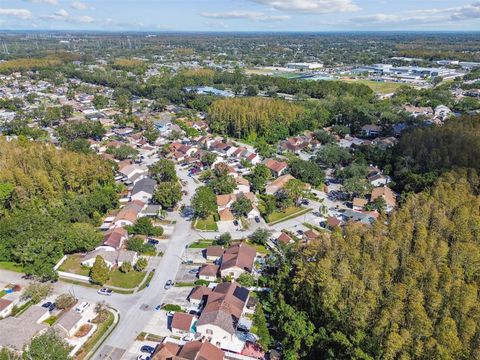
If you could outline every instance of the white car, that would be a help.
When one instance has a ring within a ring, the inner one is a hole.
[[[85,310],[86,309],[89,307],[89,303],[87,302],[82,302],[80,305],[75,308],[75,312],[79,313],[83,313]]]
[[[137,360],[149,360],[152,358],[148,355],[144,354],[140,355],[137,358]]]
[[[114,292],[110,289],[106,288],[102,288],[97,291],[98,294],[103,295],[109,296]]]

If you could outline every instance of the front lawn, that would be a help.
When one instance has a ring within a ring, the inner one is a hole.
[[[194,226],[195,229],[205,231],[218,231],[218,228],[213,216],[214,215],[211,215],[204,219],[198,218],[196,220]]]
[[[113,324],[114,320],[114,316],[109,310],[109,314],[106,320],[99,324],[97,328],[90,338],[83,345],[76,354],[75,358],[79,360],[84,359],[89,353],[97,344],[105,333],[110,329]]]
[[[81,260],[83,256],[81,255],[71,255],[67,257],[67,258],[63,263],[58,270],[64,272],[73,273],[79,275],[85,276],[89,276],[90,270],[90,268],[81,265]]]
[[[246,243],[251,246],[255,248],[258,253],[265,254],[269,254],[269,250],[263,245],[253,243],[249,240],[247,240]]]
[[[133,270],[127,273],[123,273],[118,269],[114,269],[110,274],[110,278],[105,285],[108,285],[122,288],[131,289],[136,287],[140,285],[144,278],[147,272],[140,272]]]
[[[286,211],[280,212],[274,212],[268,216],[268,220],[267,220],[270,226],[271,225],[276,224],[296,217],[307,213],[311,211],[311,209],[309,208],[294,207],[290,207],[285,210]]]
[[[200,240],[198,241],[193,243],[189,245],[189,248],[193,248],[202,249],[207,248],[207,247],[212,245],[213,241],[214,240]]]
[[[5,270],[23,273],[24,271],[23,267],[22,266],[18,264],[13,262],[1,261],[0,264],[0,269]]]

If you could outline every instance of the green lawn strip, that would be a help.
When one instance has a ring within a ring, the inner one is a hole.
[[[382,93],[386,94],[395,92],[400,87],[406,84],[391,82],[384,82],[374,81],[362,79],[342,79],[342,81],[360,83],[358,84],[363,84],[370,87],[374,92]]]
[[[13,262],[4,261],[0,261],[0,269],[5,270],[22,273],[24,272],[23,266]]]
[[[118,269],[114,269],[110,274],[110,278],[105,285],[107,286],[109,285],[121,288],[128,289],[132,289],[140,285],[144,278],[145,278],[146,274],[145,272],[138,272],[133,270],[127,273],[123,273]]]
[[[82,255],[71,255],[67,257],[67,258],[59,268],[58,270],[64,272],[71,273],[84,276],[89,276],[90,270],[90,268],[81,265],[81,261]]]
[[[98,348],[102,343],[96,344],[102,337],[110,328],[114,321],[114,315],[109,311],[109,316],[103,323],[99,324],[95,331],[92,335],[77,352],[76,357],[77,360],[83,359],[96,347]],[[112,332],[114,328],[109,331]],[[107,339],[105,337],[104,341]]]
[[[288,208],[283,212],[275,212],[268,216],[269,225],[273,225],[282,222],[299,216],[307,213],[311,211],[313,209],[309,208],[305,208],[292,207]]]
[[[177,287],[192,287],[196,285],[192,282],[176,282],[175,285]]]
[[[216,223],[212,215],[204,219],[197,218],[194,224],[194,228],[198,230],[205,231],[218,231],[218,228]]]
[[[17,317],[26,311],[30,306],[34,305],[33,301],[29,300],[24,304],[17,308],[17,310],[13,311],[12,316],[13,314],[16,318]],[[14,308],[15,310],[15,307]]]
[[[155,272],[154,271],[150,271],[147,276],[146,279],[139,288],[138,291],[140,291],[146,288],[148,283],[150,283],[152,278],[153,278]]]
[[[50,316],[49,318],[44,321],[44,323],[49,324],[47,325],[52,326],[58,319],[58,317],[56,316]]]
[[[315,230],[320,232],[327,231],[326,229],[313,225],[309,223],[303,223],[304,226],[310,229]]]
[[[214,240],[200,240],[198,241],[193,243],[189,245],[189,248],[195,249],[193,248],[202,249],[207,248],[207,247],[212,245],[213,241]]]

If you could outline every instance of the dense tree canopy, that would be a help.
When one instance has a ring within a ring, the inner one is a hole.
[[[480,305],[478,292],[480,285],[479,269],[480,259],[480,215],[479,178],[474,170],[445,174],[432,189],[408,198],[401,209],[391,217],[389,223],[378,221],[370,228],[357,225],[347,226],[344,237],[339,230],[306,247],[287,250],[286,257],[279,257],[273,270],[271,301],[275,329],[285,348],[287,359],[472,359],[480,357]]]
[[[20,263],[25,266],[27,272],[44,277],[53,277],[52,265],[66,253],[90,250],[99,243],[101,237],[93,226],[98,225],[101,215],[116,205],[118,198],[111,165],[95,155],[87,155],[58,150],[53,147],[27,142],[7,141],[0,137],[0,166],[2,170],[0,174],[0,259]]]

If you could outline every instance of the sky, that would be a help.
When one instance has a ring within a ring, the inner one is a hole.
[[[255,31],[278,32],[363,31],[480,31],[480,0],[454,0],[173,0],[169,1],[163,0],[0,0],[0,29],[67,30],[142,31]]]

